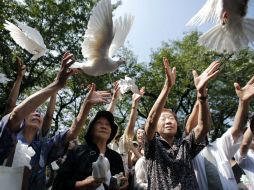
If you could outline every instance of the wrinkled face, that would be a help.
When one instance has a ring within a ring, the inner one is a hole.
[[[142,129],[137,129],[137,133],[136,134],[138,143],[141,144],[143,144],[144,140],[144,130]]]
[[[160,116],[159,121],[158,119],[157,130],[159,133],[159,134],[163,136],[174,137],[177,131],[177,122],[174,116],[171,112],[167,111],[163,111]]]
[[[93,127],[92,130],[92,135],[94,139],[98,139],[107,141],[110,137],[111,131],[111,127],[110,122],[106,119],[108,118],[103,117],[99,117],[95,122]]]
[[[25,124],[27,127],[39,130],[41,127],[43,123],[43,117],[39,112],[35,111],[31,113],[25,118]]]

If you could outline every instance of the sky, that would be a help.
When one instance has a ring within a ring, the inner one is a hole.
[[[162,41],[179,40],[183,37],[185,33],[195,30],[202,32],[208,31],[207,30],[214,25],[212,24],[206,24],[202,26],[198,27],[190,27],[184,26],[188,21],[204,4],[207,0],[122,0],[122,5],[118,7],[115,11],[115,16],[119,16],[128,13],[132,14],[135,18],[133,25],[129,34],[128,35],[127,40],[130,44],[134,54],[138,56],[138,62],[149,62],[150,60],[151,49],[156,49],[160,47]],[[254,0],[250,0],[249,6],[248,13],[247,17],[254,18]]]

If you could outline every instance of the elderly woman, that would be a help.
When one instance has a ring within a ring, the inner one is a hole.
[[[99,111],[91,121],[88,127],[85,137],[87,144],[83,145],[77,146],[77,148],[69,153],[65,162],[59,170],[52,188],[56,190],[86,189],[96,189],[100,186],[105,189],[110,189],[110,184],[106,184],[100,179],[95,179],[92,175],[92,164],[96,161],[100,154],[104,154],[108,160],[110,165],[110,175],[112,176],[107,176],[108,179],[115,175],[120,173],[124,173],[124,169],[123,164],[121,157],[118,153],[107,147],[107,146],[112,140],[116,135],[118,126],[114,123],[114,118],[111,112],[107,111]],[[127,189],[128,185],[127,178],[123,177],[121,185],[119,189]]]

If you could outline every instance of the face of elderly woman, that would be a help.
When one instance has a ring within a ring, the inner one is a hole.
[[[110,137],[111,131],[111,127],[110,123],[107,118],[103,117],[99,117],[95,122],[93,127],[92,130],[92,135],[95,140],[98,139],[107,141]]]

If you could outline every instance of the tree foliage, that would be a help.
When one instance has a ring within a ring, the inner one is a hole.
[[[170,93],[166,107],[170,108],[176,112],[179,118],[180,124],[183,127],[183,122],[186,115],[190,114],[196,99],[196,94],[191,70],[195,69],[200,73],[213,61],[218,59],[222,61],[221,72],[217,78],[209,84],[209,102],[213,120],[213,125],[214,129],[212,133],[213,138],[220,136],[231,124],[238,105],[238,99],[234,90],[233,83],[238,82],[243,86],[254,73],[253,63],[254,61],[254,55],[253,51],[249,49],[243,50],[235,54],[219,54],[213,51],[210,51],[198,45],[197,40],[199,35],[196,31],[185,35],[183,39],[177,41],[163,42],[160,48],[152,52],[150,63],[137,63],[137,58],[128,46],[121,48],[117,56],[122,57],[127,61],[127,64],[120,67],[116,72],[98,77],[91,77],[80,74],[73,76],[68,82],[67,87],[59,92],[57,98],[57,102],[52,129],[52,134],[60,128],[70,127],[72,121],[77,114],[87,92],[86,86],[93,81],[99,90],[111,90],[113,82],[122,78],[126,75],[136,80],[139,87],[146,86],[146,93],[140,104],[138,111],[139,115],[138,126],[142,125],[147,117],[151,108],[159,94],[164,83],[165,77],[162,61],[164,56],[168,58],[172,66],[176,66],[177,70],[177,79],[176,84]],[[21,88],[19,101],[23,99],[53,81],[60,66],[61,56],[65,51],[69,51],[74,54],[76,59],[82,61],[80,43],[81,45],[89,17],[90,11],[97,1],[95,0],[78,1],[72,0],[24,0],[22,4],[20,1],[8,0],[10,1],[0,1],[0,72],[5,73],[12,81],[5,84],[0,84],[0,115],[2,118],[5,105],[11,88],[15,79],[17,67],[14,63],[15,56],[21,57],[25,62],[27,66],[27,73],[23,81]],[[41,33],[48,49],[56,51],[57,57],[49,54],[35,61],[30,61],[30,55],[24,50],[17,46],[8,33],[3,27],[4,20],[14,21],[15,19],[27,24],[32,27],[36,27]],[[127,124],[131,106],[131,93],[126,93],[118,103],[115,115],[120,128],[120,134]],[[92,110],[91,115],[98,109],[105,109],[105,105],[96,107]],[[43,105],[43,109],[46,110],[46,105]]]

